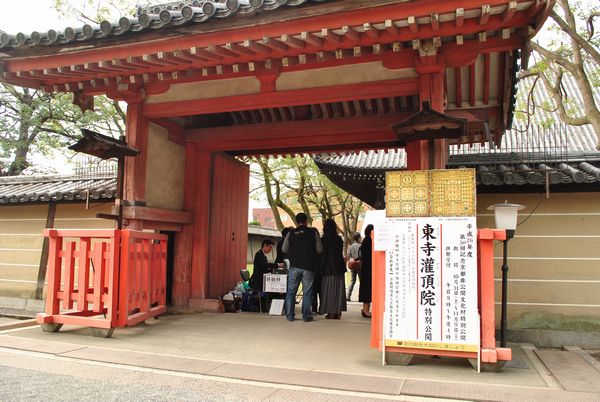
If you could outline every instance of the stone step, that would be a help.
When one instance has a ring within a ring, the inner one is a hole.
[[[573,391],[600,392],[600,373],[591,365],[574,351],[542,350],[536,350],[535,352],[552,373],[555,377],[566,390]]]

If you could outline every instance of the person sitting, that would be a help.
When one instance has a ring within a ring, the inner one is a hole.
[[[253,273],[249,281],[249,285],[251,289],[261,291],[263,290],[263,282],[264,274],[268,273],[271,271],[273,264],[268,263],[267,254],[271,253],[274,245],[274,242],[270,239],[266,239],[262,241],[261,249],[256,252],[253,263]]]

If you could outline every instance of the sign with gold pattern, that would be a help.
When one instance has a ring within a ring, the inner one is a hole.
[[[476,182],[474,169],[447,169],[445,170],[413,171],[395,171],[386,173],[386,216],[391,217],[458,216],[475,216],[476,210]]]

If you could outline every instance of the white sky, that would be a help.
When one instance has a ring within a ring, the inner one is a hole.
[[[70,21],[60,20],[57,13],[52,7],[53,0],[2,0],[2,12],[0,15],[0,30],[13,34],[20,32],[29,33],[36,30],[41,31],[52,29],[64,28]]]

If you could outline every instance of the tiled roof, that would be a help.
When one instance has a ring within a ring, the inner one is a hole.
[[[25,177],[21,176],[9,177],[0,177],[0,205],[56,201],[56,202],[95,200],[107,200],[115,198],[116,188],[116,176],[112,174],[102,174],[104,175],[72,176]]]
[[[311,2],[324,2],[329,0],[180,0],[180,1],[145,7],[139,7],[133,17],[122,17],[117,22],[103,21],[98,25],[86,24],[80,27],[67,27],[62,30],[56,30],[52,29],[46,32],[18,33],[14,36],[0,30],[0,48],[61,44],[84,41],[145,31],[181,26],[187,24],[195,24],[202,23],[213,18],[224,18],[234,15],[248,15],[262,11],[272,11],[283,6],[298,6]]]
[[[547,170],[551,184],[568,183],[589,183],[600,182],[600,152],[597,148],[598,139],[592,125],[570,126],[561,123],[557,113],[549,111],[554,105],[545,101],[549,98],[542,84],[539,81],[532,95],[537,107],[527,123],[526,115],[522,112],[517,115],[521,118],[513,122],[512,128],[503,135],[501,144],[497,146],[490,142],[482,144],[451,146],[448,167],[473,166],[478,167],[478,183],[485,185],[516,184],[544,184]],[[406,168],[406,155],[404,149],[390,149],[341,155],[317,155],[312,157],[320,168],[333,174],[349,174],[358,179],[383,178],[383,172],[387,170],[400,170]],[[527,108],[527,96],[534,80],[529,78],[519,81],[517,110]],[[574,80],[569,76],[563,78],[563,87],[571,102],[582,104],[582,99]],[[600,104],[600,91],[596,91],[595,96]]]
[[[282,236],[280,232],[276,229],[268,228],[261,227],[253,225],[248,225],[248,234],[251,235],[265,236],[266,237],[281,238]]]
[[[546,183],[546,171],[551,184],[586,183],[600,182],[600,151],[595,149],[595,136],[588,131],[569,126],[567,131],[558,134],[564,138],[557,144],[557,135],[550,130],[539,128],[530,131],[527,135],[514,129],[506,133],[500,147],[494,148],[477,144],[473,147],[463,146],[452,146],[447,167],[477,167],[477,184],[484,185],[541,185]],[[314,155],[313,159],[320,169],[331,178],[338,176],[345,176],[357,180],[368,180],[383,179],[385,171],[406,169],[406,152],[402,149],[391,149],[344,155]]]

